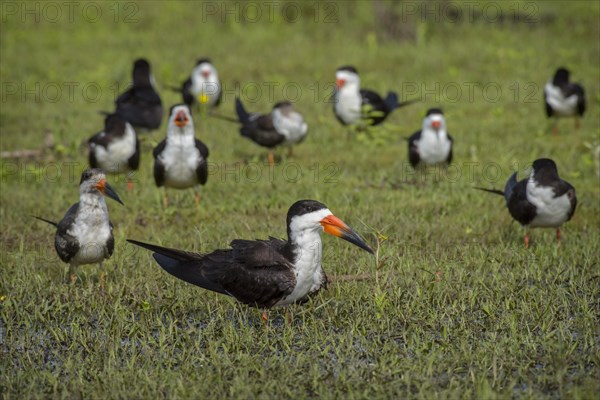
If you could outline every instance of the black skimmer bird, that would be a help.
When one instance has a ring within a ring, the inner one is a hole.
[[[168,208],[168,199],[166,188],[184,189],[194,187],[199,184],[203,185],[207,182],[208,172],[207,159],[209,155],[209,151],[206,145],[194,137],[194,127],[190,111],[187,105],[179,104],[171,108],[167,131],[167,137],[156,146],[153,153],[155,159],[154,166],[154,174],[155,182],[158,187],[165,186],[164,206]],[[195,202],[198,206],[199,199],[197,191],[195,189]]]
[[[99,263],[101,271],[100,280],[101,288],[104,288],[104,271],[101,266],[104,260],[110,258],[114,250],[113,226],[109,219],[108,209],[103,194],[123,205],[122,201],[106,180],[106,176],[102,170],[95,168],[83,172],[80,183],[80,200],[69,208],[61,221],[57,223],[39,217],[35,218],[56,226],[55,248],[61,260],[69,265],[69,279],[72,284],[75,279],[75,268],[80,265]]]
[[[453,140],[446,130],[446,122],[441,109],[433,108],[428,110],[422,124],[422,129],[414,133],[408,140],[409,160],[414,169],[420,165],[434,165],[442,163],[450,164],[452,160],[452,150]]]
[[[183,101],[191,109],[193,104],[198,104],[201,106],[207,106],[211,108],[218,106],[221,101],[221,83],[216,69],[209,59],[205,58],[198,60],[188,79],[184,81],[181,90]]]
[[[584,90],[582,86],[578,84],[569,82],[570,71],[564,68],[558,68],[554,76],[545,86],[544,91],[544,95],[547,117],[575,117],[575,125],[578,130],[579,126],[579,117],[582,117],[586,109],[586,104]],[[552,129],[554,134],[557,133],[556,120]]]
[[[279,102],[274,105],[272,110],[269,114],[249,113],[246,111],[240,99],[236,97],[236,111],[239,122],[243,125],[240,129],[240,134],[261,146],[269,148],[268,160],[270,165],[274,165],[274,157],[271,149],[280,145],[288,146],[288,156],[291,155],[293,145],[297,144],[303,141],[306,136],[308,131],[308,127],[304,120],[303,116],[295,110],[292,104],[288,101]]]
[[[175,277],[206,289],[231,296],[245,304],[265,309],[275,306],[282,306],[306,301],[308,296],[315,293],[327,285],[327,277],[321,266],[322,245],[320,235],[321,231],[337,236],[373,254],[373,252],[363,239],[347,225],[339,219],[322,203],[312,200],[301,200],[291,206],[287,215],[287,241],[271,237],[267,240],[234,240],[230,243],[231,249],[220,249],[208,254],[201,254],[161,247],[132,240],[127,241],[155,252],[152,256],[162,268]]]
[[[139,59],[135,61],[133,71],[133,86],[120,95],[116,101],[116,113],[136,128],[141,128],[149,130],[159,129],[162,120],[163,112],[162,102],[159,95],[155,87],[154,79],[151,73],[150,64],[144,59]]]
[[[517,182],[517,171],[512,175],[505,185],[504,191],[482,188],[477,189],[504,196],[508,210],[513,218],[523,226],[532,228],[539,227],[547,227],[556,228],[556,237],[560,242],[560,226],[565,222],[571,219],[575,211],[577,203],[575,188],[570,184],[559,177],[556,165],[552,159],[536,159],[533,164],[529,178]],[[526,233],[524,239],[526,249],[529,245],[529,234]]]
[[[140,148],[138,139],[135,131],[131,124],[127,122],[117,114],[111,114],[105,117],[105,125],[104,130],[94,135],[88,141],[89,149],[89,163],[92,168],[99,168],[106,172],[114,174],[129,173],[138,169],[140,161]],[[132,183],[128,176],[128,189],[132,190]]]
[[[394,92],[390,91],[384,99],[378,94],[370,90],[360,88],[360,78],[356,68],[349,66],[345,66],[337,69],[336,74],[336,90],[334,96],[334,112],[338,120],[344,125],[349,125],[354,124],[360,121],[364,121],[369,125],[377,125],[383,122],[393,110],[413,103],[417,100],[412,100],[400,103],[398,99],[398,95]]]

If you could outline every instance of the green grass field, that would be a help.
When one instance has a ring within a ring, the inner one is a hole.
[[[235,2],[6,2],[0,3],[1,151],[40,150],[48,133],[53,135],[54,148],[35,158],[2,158],[0,181],[0,392],[3,399],[42,398],[478,398],[594,398],[600,390],[600,83],[599,4],[595,2],[442,2],[436,3],[304,2],[239,3]],[[74,286],[67,285],[67,268],[54,252],[54,230],[29,215],[58,220],[78,197],[79,174],[88,164],[82,142],[103,127],[99,110],[112,110],[116,94],[128,85],[133,60],[141,56],[150,60],[166,109],[181,99],[165,87],[181,83],[201,56],[211,57],[226,88],[220,114],[233,115],[234,96],[241,95],[251,110],[268,111],[275,101],[291,98],[309,123],[309,135],[289,159],[281,150],[275,168],[265,165],[267,151],[240,137],[235,124],[195,114],[196,135],[210,147],[211,174],[195,209],[192,191],[170,192],[173,207],[162,209],[162,194],[153,183],[151,149],[165,136],[165,127],[144,136],[142,163],[133,193],[127,193],[124,177],[109,178],[126,205],[107,200],[115,230],[115,255],[106,263],[106,290],[100,291],[97,265],[82,266]],[[271,310],[269,326],[262,325],[260,311],[172,278],[154,263],[149,252],[126,244],[126,237],[201,252],[226,247],[232,238],[284,237],[287,207],[302,197],[320,200],[378,249],[377,258],[331,236],[323,237],[323,266],[334,283],[305,305]],[[501,198],[472,189],[473,185],[500,188],[515,169],[524,177],[532,160],[542,157],[555,159],[562,177],[576,186],[579,203],[574,218],[562,227],[563,241],[557,246],[553,230],[533,230],[531,248],[523,248],[523,229],[511,219]],[[396,111],[382,128],[359,134],[339,125],[328,102],[337,66],[354,64],[361,73],[362,85],[382,93],[392,88],[421,103]],[[409,167],[405,138],[418,129],[427,108],[442,106],[455,144],[455,164],[449,169],[416,176]],[[588,110],[578,131],[571,120],[560,120],[558,136],[551,136],[542,98],[543,85],[561,64],[587,89]]]

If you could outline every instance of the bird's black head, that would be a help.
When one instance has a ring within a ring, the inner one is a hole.
[[[117,194],[111,186],[106,180],[106,175],[100,168],[92,168],[84,171],[82,174],[80,182],[80,195],[98,194],[99,193],[108,197],[109,197],[123,205],[123,203]]]
[[[121,133],[125,131],[126,121],[121,117],[117,114],[109,114],[105,119],[105,132],[117,133]]]
[[[293,104],[289,101],[279,101],[281,102],[277,102],[273,107],[273,109],[276,109],[284,107],[291,107],[292,105]]]
[[[534,160],[532,167],[532,174],[535,180],[539,183],[543,185],[547,185],[559,179],[556,163],[551,159],[545,158]]]
[[[319,232],[323,231],[327,233],[343,239],[373,254],[373,251],[360,236],[341,220],[335,216],[324,204],[314,200],[300,200],[293,204],[288,211],[287,220],[288,239],[293,243],[306,245],[306,235],[312,232]]]
[[[289,208],[287,216],[287,224],[289,227],[292,217],[299,216],[317,211],[324,209],[327,209],[327,206],[315,200],[300,200],[296,202]]]
[[[426,113],[426,117],[432,114],[439,114],[443,115],[443,111],[439,108],[430,108]]]
[[[346,65],[348,66],[343,66],[338,68],[336,71],[337,72],[342,71],[346,71],[351,72],[357,74],[358,74],[357,70],[354,66]]]
[[[560,87],[565,85],[569,83],[570,71],[563,67],[561,67],[556,70],[553,80],[553,84]]]
[[[210,59],[208,58],[199,58],[196,63],[196,67],[197,66],[204,63],[208,63],[212,64]]]
[[[149,62],[145,59],[141,58],[134,61],[133,76],[133,80],[134,86],[147,85],[151,85],[150,77],[151,71]]]

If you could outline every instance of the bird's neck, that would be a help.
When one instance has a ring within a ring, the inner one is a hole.
[[[291,251],[294,257],[294,263],[298,268],[315,270],[321,267],[322,243],[320,233],[322,229],[320,227],[316,229],[308,229],[297,232],[290,232],[288,242],[291,247]]]
[[[80,198],[78,210],[78,214],[83,217],[98,218],[98,216],[107,215],[108,213],[107,206],[104,197],[99,193],[91,193],[87,192],[80,194]]]

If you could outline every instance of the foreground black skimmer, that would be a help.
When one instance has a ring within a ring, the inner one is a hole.
[[[551,159],[536,159],[533,164],[529,178],[518,181],[516,171],[508,180],[503,191],[491,189],[477,188],[491,193],[503,195],[508,209],[512,217],[522,225],[529,228],[542,227],[556,228],[557,241],[560,241],[560,226],[565,222],[571,219],[575,211],[577,203],[575,188],[567,182],[559,178],[556,165]],[[527,231],[524,237],[526,249],[529,245],[529,235]]]
[[[295,110],[292,104],[288,101],[279,102],[274,105],[272,110],[269,114],[249,113],[246,111],[240,99],[236,97],[236,111],[239,122],[243,125],[240,129],[240,134],[245,137],[264,147],[269,148],[268,160],[270,165],[274,165],[274,157],[271,149],[279,145],[283,145],[289,147],[288,155],[291,155],[293,145],[297,144],[303,141],[306,136],[308,131],[308,127],[304,120],[303,116]]]
[[[377,125],[384,121],[393,110],[416,102],[416,100],[411,100],[400,104],[398,96],[395,92],[389,91],[385,99],[376,93],[370,90],[360,88],[360,78],[356,69],[351,66],[345,66],[337,69],[336,74],[336,90],[334,96],[334,112],[338,120],[344,125],[350,125],[362,121],[366,122],[369,125]]]
[[[231,249],[217,250],[208,254],[200,254],[166,248],[131,240],[129,242],[153,251],[153,257],[164,270],[178,278],[206,289],[231,296],[245,304],[262,308],[305,302],[308,296],[315,293],[327,285],[327,277],[322,268],[321,262],[322,248],[320,233],[324,231],[348,241],[369,252],[374,253],[363,239],[347,225],[339,219],[322,203],[312,200],[301,200],[291,206],[287,215],[287,241],[271,237],[267,240],[234,240],[230,243]]]
[[[104,130],[91,137],[88,141],[89,149],[89,163],[92,168],[99,168],[106,172],[114,174],[129,173],[138,169],[140,161],[140,148],[136,132],[132,126],[117,114],[106,115]],[[132,190],[132,184],[130,179],[128,179],[128,189]]]
[[[107,182],[104,172],[99,169],[88,169],[82,173],[79,190],[81,196],[79,202],[72,205],[68,210],[61,221],[57,223],[38,217],[34,217],[55,226],[57,230],[55,237],[55,248],[61,260],[69,265],[69,279],[72,284],[75,279],[75,268],[80,265],[96,263],[100,264],[101,273],[100,278],[100,286],[104,289],[104,271],[101,264],[113,254],[114,248],[113,226],[109,219],[108,209],[103,194],[124,205],[113,189]]]
[[[204,58],[198,60],[196,66],[192,71],[189,78],[183,83],[181,90],[183,102],[191,108],[193,104],[198,104],[201,106],[215,107],[219,105],[221,101],[221,85],[218,74],[216,69],[209,59]]]
[[[452,160],[452,152],[453,140],[446,130],[446,122],[441,109],[433,108],[428,110],[422,124],[422,129],[414,133],[408,140],[408,146],[409,160],[413,168],[422,165],[450,164]]]
[[[151,73],[150,64],[144,59],[139,59],[135,61],[133,71],[133,82],[132,87],[120,95],[116,101],[116,113],[136,128],[141,128],[149,130],[159,129],[162,120],[163,112],[162,102],[159,95],[155,87],[154,79]]]
[[[207,182],[208,172],[207,158],[209,155],[209,151],[205,144],[194,137],[194,127],[190,111],[187,105],[181,104],[171,108],[167,131],[167,137],[157,145],[153,152],[155,160],[154,165],[154,174],[155,182],[158,187],[165,186],[164,206],[168,208],[168,199],[166,188],[184,189],[194,187],[199,184],[203,185]],[[195,202],[198,206],[199,198],[195,188]]]
[[[564,68],[558,68],[552,80],[548,81],[544,89],[544,97],[547,117],[575,117],[576,128],[579,128],[579,117],[582,117],[586,109],[586,104],[584,91],[583,87],[578,84],[569,82],[570,71]],[[553,134],[557,133],[556,120],[553,126]]]

